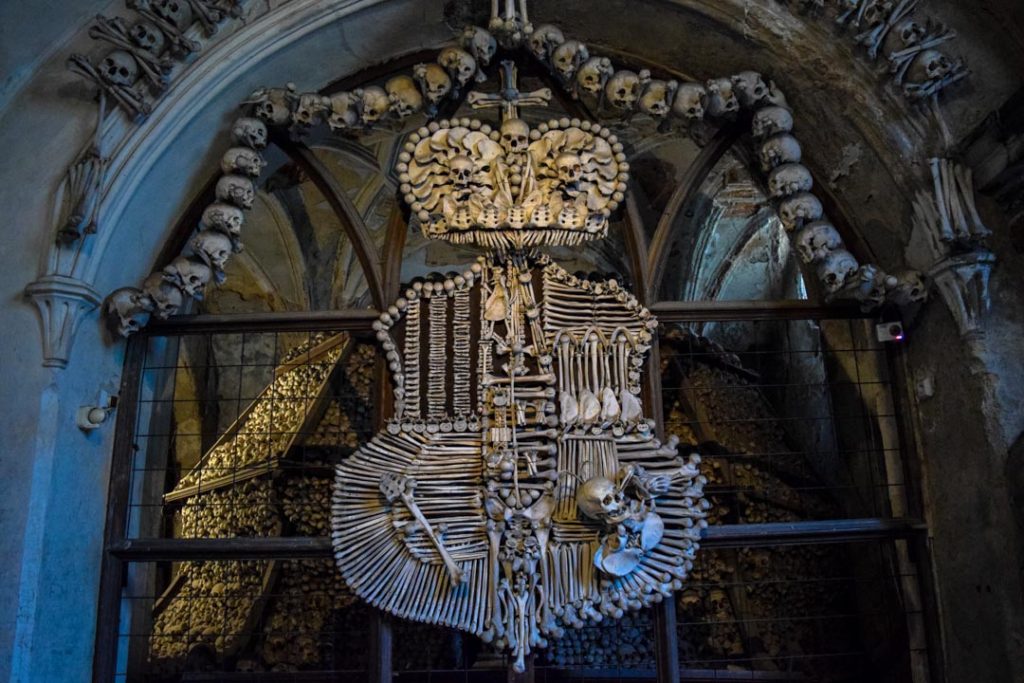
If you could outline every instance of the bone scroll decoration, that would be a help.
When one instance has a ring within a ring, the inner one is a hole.
[[[527,655],[564,631],[614,618],[672,596],[691,570],[708,509],[697,454],[679,455],[675,437],[660,442],[641,402],[641,376],[658,325],[653,315],[614,280],[594,281],[572,276],[538,249],[543,246],[576,244],[605,235],[609,216],[622,201],[629,170],[620,144],[604,127],[574,120],[553,121],[531,130],[518,115],[518,106],[544,105],[545,92],[519,93],[514,65],[506,63],[501,96],[467,95],[478,109],[500,109],[503,120],[495,126],[468,119],[440,121],[411,135],[396,164],[404,195],[426,236],[486,247],[488,253],[462,275],[416,282],[374,324],[395,385],[393,417],[379,434],[338,466],[332,505],[332,541],[338,566],[353,592],[371,604],[400,617],[458,628],[508,652],[515,670],[523,672]]]

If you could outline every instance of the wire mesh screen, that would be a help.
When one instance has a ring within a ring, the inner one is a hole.
[[[754,523],[843,518],[906,516],[908,504],[897,419],[893,402],[887,350],[876,340],[872,320],[760,320],[698,323],[664,330],[661,343],[662,387],[666,430],[702,453],[712,508],[712,523]]]
[[[375,345],[347,332],[280,332],[191,334],[147,339],[135,432],[127,535],[134,539],[216,539],[329,535],[333,468],[375,432],[381,358]],[[910,516],[888,358],[867,320],[773,320],[664,324],[659,345],[665,432],[680,436],[681,448],[701,451],[713,525]],[[682,680],[919,681],[924,650],[915,571],[902,541],[820,545],[715,547],[711,542],[698,554],[691,576],[674,599]],[[328,555],[320,559],[219,560],[129,563],[122,606],[118,668],[120,680],[367,680],[370,611],[355,599]],[[550,640],[532,659],[535,681],[655,680],[657,638],[654,614],[642,610]],[[434,625],[395,621],[392,666],[397,681],[490,681],[504,679],[509,661],[476,638]]]

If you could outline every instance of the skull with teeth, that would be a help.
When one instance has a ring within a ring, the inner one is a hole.
[[[818,267],[817,274],[828,294],[834,294],[839,290],[850,275],[857,271],[859,265],[855,258],[847,251],[843,249],[837,249],[828,254]]]
[[[906,306],[924,301],[928,296],[928,289],[920,272],[907,270],[899,272],[894,275],[895,283],[890,289],[889,294],[890,299],[898,306]]]
[[[843,243],[839,234],[833,226],[826,221],[818,221],[810,222],[796,234],[796,249],[805,263],[813,263],[824,259],[831,252],[842,247]]]
[[[269,124],[279,126],[289,123],[292,115],[292,110],[297,100],[295,84],[288,84],[286,88],[261,88],[253,92],[246,102],[254,105],[254,115]]]
[[[485,29],[474,26],[467,26],[462,35],[462,45],[468,52],[472,54],[476,62],[477,68],[476,81],[484,81],[486,77],[482,70],[485,66],[489,65],[496,51],[497,43],[494,37]]]
[[[576,40],[567,40],[556,47],[551,54],[551,60],[552,66],[565,83],[571,83],[577,70],[581,64],[589,58],[589,51],[584,44]]]
[[[809,192],[813,186],[813,180],[811,174],[804,166],[795,163],[781,164],[771,172],[768,179],[768,185],[773,198],[782,198],[801,192]]]
[[[587,518],[609,524],[616,524],[622,521],[628,516],[629,510],[622,490],[616,483],[604,477],[594,476],[582,483],[578,488],[576,494],[576,500],[578,508]]]
[[[258,177],[266,165],[266,161],[255,150],[245,147],[232,147],[223,155],[221,163],[222,171],[226,174],[233,174],[237,173],[254,177]]]
[[[253,182],[246,177],[238,175],[225,175],[220,178],[216,186],[216,196],[218,201],[231,204],[244,209],[252,209],[255,197]]]
[[[466,85],[473,78],[477,71],[477,64],[475,59],[468,51],[455,47],[445,47],[438,55],[438,62],[448,73],[451,79],[461,87]]]
[[[445,69],[436,63],[418,64],[414,69],[414,76],[419,83],[422,92],[427,101],[434,108],[452,91],[452,81]]]
[[[449,163],[449,180],[453,187],[458,191],[464,191],[470,189],[474,174],[474,165],[471,159],[465,155],[456,155]]]
[[[707,95],[705,87],[696,83],[684,83],[679,86],[672,104],[672,110],[676,115],[692,121],[703,120],[707,102]]]
[[[524,121],[517,118],[506,119],[501,125],[500,132],[501,144],[507,155],[517,155],[525,152],[529,141],[529,125]]]
[[[184,302],[184,295],[181,289],[167,281],[162,272],[155,272],[146,278],[143,284],[143,290],[153,302],[153,314],[161,320],[166,319],[179,311]]]
[[[234,206],[220,202],[215,202],[205,209],[202,216],[202,222],[204,229],[216,230],[232,238],[239,238],[244,219],[242,210]]]
[[[402,75],[391,78],[385,85],[388,98],[390,111],[401,118],[407,117],[420,111],[423,106],[423,98],[412,78],[406,75]]]
[[[708,98],[707,112],[713,117],[730,116],[739,110],[740,104],[735,92],[732,80],[728,78],[708,80],[706,87]]]
[[[609,79],[605,88],[606,97],[611,104],[619,109],[630,110],[634,108],[639,97],[642,84],[640,76],[635,72],[627,70],[615,72]]]
[[[557,47],[565,42],[564,35],[560,29],[553,25],[549,24],[545,24],[536,28],[529,37],[529,44],[530,50],[539,61],[546,62],[553,54],[553,52]]]
[[[213,269],[217,282],[224,282],[224,277],[223,269],[234,250],[232,240],[221,232],[205,230],[199,232],[190,243],[193,252],[209,266]]]
[[[193,23],[193,15],[191,7],[187,0],[156,0],[152,6],[155,13],[163,19],[174,25],[177,30],[183,32]]]
[[[255,149],[262,149],[266,146],[268,133],[266,125],[262,120],[250,117],[241,117],[234,122],[232,130],[232,136],[237,143]]]
[[[134,288],[122,288],[113,292],[108,298],[105,305],[105,311],[110,318],[116,317],[118,325],[118,331],[124,338],[132,335],[146,325],[154,306],[152,299],[144,292]]]
[[[745,107],[751,107],[762,101],[769,93],[769,89],[761,74],[753,71],[744,71],[732,77],[733,89],[740,104]]]
[[[133,42],[142,49],[148,51],[154,56],[158,56],[163,53],[167,43],[166,37],[162,31],[154,24],[150,21],[146,20],[140,20],[132,26],[129,35]]]
[[[788,109],[778,106],[769,106],[756,111],[752,121],[752,133],[755,138],[762,138],[780,133],[792,132],[794,123],[792,115]]]
[[[292,117],[295,124],[300,127],[307,128],[312,126],[318,123],[330,108],[330,99],[317,93],[304,93],[299,96],[297,105]]]
[[[581,66],[576,74],[576,82],[579,88],[592,95],[597,96],[603,90],[608,79],[614,71],[609,59],[604,57],[591,57]]]
[[[655,118],[662,118],[668,115],[675,92],[678,86],[677,81],[667,81],[656,79],[648,82],[644,88],[639,100],[639,110]]]
[[[107,54],[99,65],[99,72],[105,81],[113,85],[127,87],[133,85],[138,78],[139,68],[135,59],[129,52],[121,50],[114,50]]]
[[[819,199],[814,195],[808,192],[801,192],[787,198],[780,203],[779,210],[779,216],[786,230],[793,231],[805,223],[818,220],[823,216],[823,207]]]
[[[163,279],[197,300],[203,299],[203,291],[213,275],[211,267],[201,260],[183,256],[179,256],[163,269]]]
[[[579,155],[572,153],[562,153],[556,159],[556,166],[563,189],[568,190],[578,190],[582,177],[583,167]]]
[[[363,89],[360,94],[360,104],[359,108],[361,121],[365,125],[371,125],[377,122],[390,111],[390,100],[385,89],[379,86],[370,86]]]

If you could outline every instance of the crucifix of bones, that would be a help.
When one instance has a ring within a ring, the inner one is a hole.
[[[530,127],[519,115],[520,107],[548,105],[550,90],[519,91],[515,63],[504,61],[498,94],[469,93],[468,100],[476,110],[502,112],[498,127],[476,119],[439,120],[411,134],[396,165],[402,194],[427,237],[483,247],[484,252],[469,271],[441,279],[415,281],[374,325],[389,364],[394,388],[394,416],[379,434],[338,467],[332,510],[333,538],[338,565],[355,593],[377,607],[401,617],[462,629],[510,653],[514,669],[523,671],[526,656],[570,628],[581,628],[657,602],[679,589],[692,566],[707,508],[697,454],[679,455],[675,437],[661,444],[641,402],[641,374],[658,325],[650,312],[614,280],[588,280],[571,275],[541,251],[548,245],[574,246],[603,236],[627,189],[628,165],[621,145],[607,127],[565,117]]]

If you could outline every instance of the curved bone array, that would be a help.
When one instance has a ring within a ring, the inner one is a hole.
[[[458,278],[415,283],[375,326],[386,351],[395,384],[395,416],[386,429],[338,467],[332,508],[333,540],[338,566],[355,593],[375,606],[402,617],[462,629],[511,652],[516,670],[524,668],[526,656],[569,626],[579,628],[656,602],[678,590],[691,567],[707,512],[698,456],[679,457],[674,438],[664,445],[655,438],[653,421],[644,416],[639,396],[642,369],[657,321],[613,280],[597,282],[574,277],[543,255],[516,252],[484,259]]]

